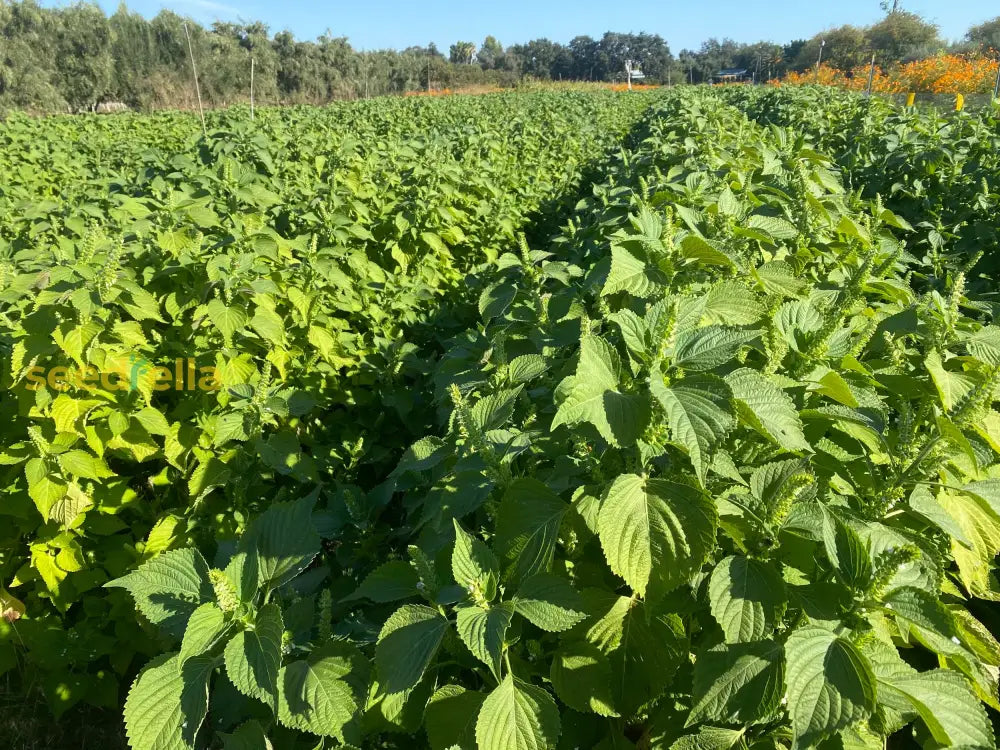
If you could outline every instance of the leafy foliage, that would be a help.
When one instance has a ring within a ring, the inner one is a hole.
[[[986,600],[1000,599],[993,566],[1000,547],[1000,449],[993,424],[1000,369],[992,354],[992,298],[905,249],[922,235],[916,215],[844,187],[854,177],[797,129],[761,125],[732,103],[754,105],[753,95],[685,89],[662,95],[543,251],[522,237],[475,265],[479,321],[455,332],[427,374],[433,426],[387,467],[316,487],[277,480],[300,493],[268,502],[210,568],[201,553],[167,551],[110,585],[129,589],[140,611],[150,608],[185,584],[186,608],[168,612],[187,623],[180,656],[156,657],[130,693],[125,723],[152,727],[181,747],[193,745],[174,709],[201,726],[205,679],[213,683],[208,715],[224,733],[253,718],[276,746],[294,748],[304,732],[357,746],[524,749],[579,746],[696,748],[880,746],[903,729],[925,747],[996,745],[987,707],[995,710],[1000,653]],[[155,722],[143,720],[158,695],[181,696]],[[281,627],[281,654],[276,663],[273,634]]]
[[[585,169],[621,138],[648,101],[645,96],[540,93],[434,101],[386,100],[326,108],[261,111],[253,125],[237,110],[212,113],[206,138],[196,117],[176,114],[143,118],[12,120],[1,133],[0,167],[7,176],[0,202],[0,353],[4,381],[0,563],[6,611],[25,614],[13,627],[1,621],[4,661],[25,659],[52,687],[47,697],[58,713],[82,699],[113,707],[118,701],[114,686],[161,649],[160,632],[179,638],[192,611],[214,597],[208,569],[225,570],[236,606],[247,603],[262,582],[279,587],[317,562],[326,539],[324,561],[365,572],[399,538],[385,491],[378,490],[409,445],[436,423],[431,369],[449,339],[477,319],[478,267],[494,262],[530,221],[544,232]],[[360,595],[391,601],[413,595],[418,578],[406,562],[397,560]],[[145,576],[171,584],[153,599],[144,596]],[[333,540],[347,529],[364,532],[338,554]],[[347,577],[334,598],[350,595],[353,581]],[[314,576],[305,596],[313,597],[323,582]],[[66,633],[77,648],[53,647]],[[78,689],[59,689],[70,674]],[[113,578],[124,591],[101,588]],[[144,619],[133,617],[131,593]],[[247,532],[251,518],[267,519]]]

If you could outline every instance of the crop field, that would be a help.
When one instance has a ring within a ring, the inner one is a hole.
[[[276,750],[346,747],[451,750],[627,749],[730,750],[993,747],[1000,710],[1000,589],[994,568],[1000,537],[1000,109],[942,115],[821,88],[684,87],[645,91],[551,91],[369,100],[317,108],[232,109],[197,115],[11,118],[0,124],[0,682],[9,747]],[[107,732],[88,740],[83,727],[97,720]]]

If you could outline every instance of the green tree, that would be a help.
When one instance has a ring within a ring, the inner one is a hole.
[[[112,75],[111,93],[113,97],[134,107],[142,107],[147,103],[149,94],[148,90],[149,78],[153,71],[156,61],[155,44],[151,27],[148,21],[139,14],[129,11],[125,4],[121,3],[109,20],[112,35],[111,52],[114,63]]]
[[[466,42],[460,41],[451,45],[449,58],[451,63],[458,64],[471,64],[475,55],[476,49],[475,44],[471,42]]]
[[[881,21],[867,28],[865,35],[870,47],[878,54],[878,58],[885,63],[901,62],[931,52],[942,45],[937,26],[925,20],[917,14],[901,10],[889,14]]]
[[[517,58],[521,74],[547,79],[552,79],[552,70],[557,61],[564,62],[566,58],[561,55],[562,45],[543,38],[529,41],[527,44],[514,45],[508,50]]]
[[[99,6],[87,3],[79,3],[63,8],[58,12],[54,51],[56,85],[65,99],[73,109],[93,109],[111,89],[113,70],[111,27],[107,18]]]
[[[762,81],[769,80],[774,74],[775,68],[782,60],[782,46],[773,43],[761,41],[753,44],[746,45],[735,55],[735,66],[744,68],[753,73],[755,80]]]
[[[598,44],[606,63],[603,77],[607,79],[623,76],[625,68],[626,60],[631,60],[649,78],[655,80],[665,79],[667,67],[671,58],[669,49],[662,37],[645,33],[635,34],[626,34],[607,32]]]
[[[702,43],[698,52],[693,55],[694,83],[709,82],[721,70],[735,67],[743,46],[728,37],[720,41],[716,38],[711,38]]]
[[[823,62],[836,69],[846,71],[864,64],[871,58],[871,44],[864,29],[850,25],[843,25],[818,34],[804,44],[799,50],[794,62],[795,70],[806,70],[814,67],[819,56],[820,44],[825,41],[823,48]]]
[[[42,111],[64,110],[67,106],[65,99],[56,85],[51,51],[56,32],[56,16],[50,11],[42,8],[32,0],[19,3],[0,2],[0,100],[0,104],[11,107]]]
[[[1000,49],[1000,16],[970,28],[966,35],[966,39],[978,48],[983,49]]]
[[[607,54],[602,48],[599,42],[588,36],[581,35],[574,38],[569,42],[568,48],[573,58],[573,65],[571,73],[571,77],[577,80],[585,80],[589,81],[602,79],[608,67]]]
[[[477,55],[478,62],[484,70],[496,69],[504,54],[503,47],[494,36],[490,35],[485,38]]]

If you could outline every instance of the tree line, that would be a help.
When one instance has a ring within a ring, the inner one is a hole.
[[[472,85],[511,86],[526,78],[545,80],[610,81],[622,78],[626,60],[635,60],[649,83],[707,82],[723,68],[744,68],[752,79],[766,80],[816,65],[822,47],[825,63],[846,70],[867,62],[874,51],[883,68],[944,49],[937,27],[915,14],[892,8],[881,21],[869,27],[843,26],[782,45],[769,42],[739,43],[729,39],[709,39],[696,50],[683,49],[675,56],[661,35],[606,32],[600,39],[580,35],[564,45],[544,38],[506,47],[491,35],[481,42],[458,41],[445,54],[432,44],[399,50],[358,51],[344,38],[325,33],[313,41],[297,40],[288,30],[272,34],[266,24],[216,22],[208,28],[166,9],[150,20],[122,5],[109,17],[97,4],[84,2],[47,9],[33,0],[0,0],[0,107],[46,112],[90,110],[105,102],[121,102],[134,109],[185,108],[196,106],[189,54],[197,60],[202,98],[208,106],[226,105],[249,99],[252,57],[255,100],[263,104],[325,103],[335,99],[368,97],[434,88],[453,88]],[[963,46],[1000,48],[1000,17],[970,29]]]

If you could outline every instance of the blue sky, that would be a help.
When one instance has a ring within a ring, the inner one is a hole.
[[[543,36],[562,43],[581,33],[596,37],[608,30],[658,33],[666,39],[673,51],[699,45],[706,37],[728,37],[745,42],[761,40],[785,41],[810,36],[826,27],[847,23],[868,24],[880,18],[879,0],[709,0],[701,2],[662,0],[655,2],[609,2],[605,0],[510,0],[500,3],[449,2],[445,0],[380,0],[313,2],[306,0],[284,0],[280,3],[261,0],[132,0],[128,6],[149,18],[165,7],[207,24],[215,20],[263,20],[274,32],[287,28],[299,39],[312,39],[329,29],[334,36],[347,36],[356,49],[399,48],[433,41],[445,51],[456,40],[480,41],[491,33],[505,45]],[[946,39],[959,39],[969,26],[1000,14],[998,0],[901,0],[904,8],[918,13],[939,24]],[[104,8],[112,13],[119,0],[99,0]]]

